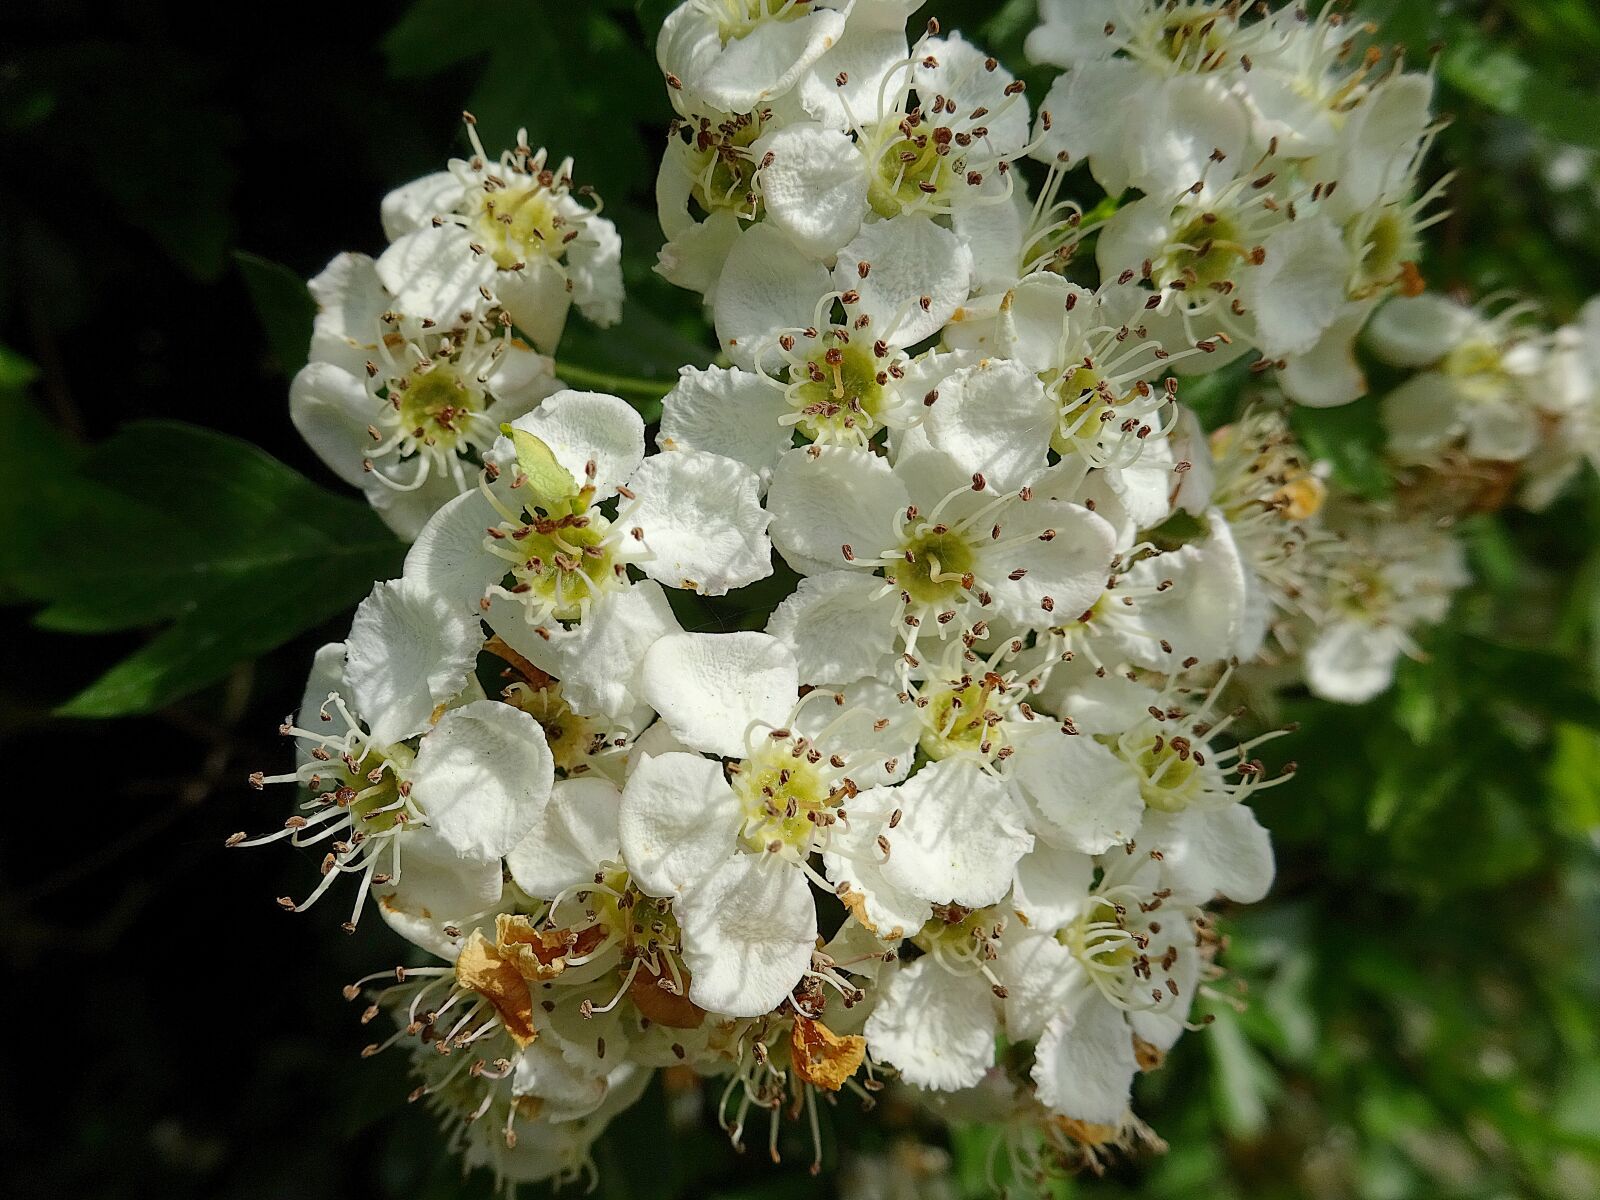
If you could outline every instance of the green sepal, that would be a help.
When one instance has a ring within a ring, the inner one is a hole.
[[[578,497],[579,488],[571,473],[560,463],[546,443],[531,433],[503,424],[500,429],[512,442],[515,449],[519,475],[523,478],[517,490],[524,506],[530,510],[536,507],[552,515]]]

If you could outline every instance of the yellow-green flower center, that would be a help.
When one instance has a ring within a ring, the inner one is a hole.
[[[930,608],[958,600],[970,580],[976,564],[976,557],[970,545],[958,534],[941,525],[919,527],[901,546],[907,561],[893,563],[885,570],[886,578],[909,596],[914,604]]]
[[[887,219],[896,216],[909,208],[920,207],[944,192],[954,178],[949,152],[949,143],[932,131],[917,132],[905,137],[902,125],[902,136],[879,149],[873,161],[869,181],[868,201],[874,212]]]
[[[391,398],[399,412],[402,429],[425,445],[454,448],[462,438],[471,415],[484,409],[484,393],[481,388],[468,382],[450,365],[440,362],[424,372],[414,373],[407,378],[405,386],[396,389]]]
[[[513,593],[542,601],[559,620],[578,619],[584,602],[598,598],[617,583],[615,555],[607,542],[608,521],[592,508],[578,514],[554,518],[537,518],[510,533],[503,543],[511,546],[522,557],[510,570],[515,579]]]
[[[791,368],[791,377],[802,381],[790,391],[791,402],[800,414],[798,429],[815,442],[847,442],[865,444],[882,429],[887,376],[871,349],[854,342],[820,351]]]
[[[942,688],[931,697],[927,706],[920,710],[925,726],[919,741],[920,748],[927,757],[935,761],[961,754],[992,758],[1001,747],[993,732],[1000,719],[990,702],[1001,684],[997,677],[988,676],[959,687]]]
[[[541,258],[559,260],[564,254],[569,226],[558,210],[553,194],[535,178],[513,175],[504,187],[479,193],[479,210],[473,224],[475,240],[501,269],[508,270]]]
[[[744,821],[741,832],[744,844],[753,851],[792,850],[809,855],[819,829],[832,822],[832,813],[841,794],[832,789],[820,768],[804,753],[795,756],[793,742],[782,740],[758,747],[751,756],[732,768],[732,786],[743,807]]]
[[[1249,257],[1251,250],[1245,243],[1243,233],[1233,221],[1226,216],[1208,211],[1191,219],[1174,234],[1171,249],[1166,257],[1160,281],[1164,286],[1180,280],[1192,287],[1210,287],[1231,281],[1241,261]]]

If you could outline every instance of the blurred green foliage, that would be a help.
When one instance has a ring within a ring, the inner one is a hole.
[[[9,1071],[0,1106],[19,1194],[401,1196],[421,1200],[487,1193],[482,1177],[465,1184],[422,1113],[406,1109],[396,1060],[360,1064],[335,985],[398,953],[376,930],[338,944],[331,919],[290,928],[233,908],[270,893],[275,866],[218,866],[220,835],[259,820],[234,781],[279,750],[264,737],[293,698],[316,637],[337,634],[370,580],[395,571],[402,548],[300,448],[286,422],[285,379],[302,362],[311,308],[300,280],[341,248],[377,248],[377,198],[462,148],[456,114],[468,108],[491,145],[525,127],[600,189],[625,238],[629,300],[622,329],[601,333],[574,319],[560,354],[572,376],[629,376],[646,415],[655,386],[714,353],[697,304],[653,275],[653,165],[669,113],[650,48],[670,0],[417,0],[391,23],[354,9],[321,34],[266,14],[258,45],[222,45],[190,28],[178,7],[67,6],[35,16],[0,54],[0,356],[0,597],[34,622],[0,689],[12,754],[79,770],[86,735],[106,766],[60,810],[77,828],[61,863],[7,847],[0,872],[0,950],[23,995],[58,997],[57,1030],[91,1027],[109,1080],[66,1078],[55,1104]],[[1231,974],[1208,1005],[1216,1020],[1140,1085],[1139,1110],[1172,1147],[1059,1186],[1085,1200],[1580,1200],[1600,1196],[1600,491],[1589,478],[1548,513],[1479,515],[1464,530],[1478,582],[1379,701],[1346,710],[1291,696],[1263,719],[1301,722],[1284,751],[1303,771],[1259,806],[1280,851],[1280,882],[1269,902],[1222,916]],[[1584,0],[1368,0],[1355,10],[1436,70],[1446,112],[1431,171],[1456,174],[1424,271],[1433,286],[1478,295],[1511,289],[1562,321],[1600,285],[1600,12]],[[664,1081],[598,1147],[602,1198],[764,1200],[834,1193],[839,1163],[924,1138],[948,1151],[959,1195],[986,1196],[992,1129],[939,1130],[916,1109],[891,1101],[869,1122],[844,1105],[828,1113],[824,1180],[805,1176],[806,1138],[785,1133],[786,1169],[733,1155],[696,1092]],[[1296,417],[1298,433],[1352,491],[1384,493],[1373,400]],[[1021,68],[1034,0],[948,0],[923,10],[993,49],[1041,95],[1050,73]],[[1238,409],[1243,370],[1221,373],[1183,393],[1212,425]],[[65,978],[109,970],[112,1020]],[[737,609],[691,602],[690,627],[736,626]],[[155,713],[147,720],[75,725],[75,718]],[[171,745],[200,768],[173,778]]]

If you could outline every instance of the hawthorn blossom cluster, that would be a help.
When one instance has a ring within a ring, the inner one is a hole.
[[[290,407],[309,443],[411,543],[401,578],[378,583],[343,641],[319,651],[301,708],[282,728],[298,747],[293,769],[252,779],[301,789],[285,827],[262,838],[324,853],[304,909],[349,880],[351,929],[369,903],[421,956],[346,989],[384,1031],[368,1051],[401,1045],[464,1160],[515,1184],[584,1174],[592,1141],[662,1067],[686,1067],[719,1083],[718,1113],[736,1145],[756,1134],[776,1156],[781,1125],[898,1080],[938,1109],[1006,1122],[1013,1177],[1030,1179],[1157,1139],[1133,1114],[1133,1084],[1198,1023],[1221,970],[1211,904],[1259,901],[1273,882],[1272,847],[1249,802],[1294,772],[1259,756],[1273,738],[1233,702],[1238,669],[1269,667],[1335,701],[1375,696],[1467,575],[1449,523],[1474,472],[1540,503],[1600,444],[1599,325],[1528,336],[1520,309],[1484,314],[1423,291],[1417,243],[1439,196],[1417,180],[1433,130],[1431,76],[1362,49],[1337,17],[1208,0],[1046,0],[1028,54],[1063,71],[1035,111],[1020,80],[959,34],[905,31],[917,0],[686,0],[665,20],[657,50],[674,116],[658,180],[662,275],[703,298],[722,353],[716,366],[682,368],[652,427],[621,397],[563,387],[553,359],[570,306],[601,326],[620,316],[620,243],[597,198],[525,143],[491,160],[468,122],[473,155],[386,197],[381,256],[340,255],[312,285],[321,313]],[[1299,443],[1294,405],[1342,404],[1368,389],[1356,355],[1363,333],[1376,357],[1414,372],[1381,399],[1387,458],[1411,503],[1350,494]],[[1208,434],[1180,398],[1181,380],[1253,353],[1238,419]],[[1111,197],[1085,210],[1062,192],[1096,183]]]

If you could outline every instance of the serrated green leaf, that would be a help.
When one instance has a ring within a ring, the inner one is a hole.
[[[0,503],[0,579],[44,606],[40,623],[61,631],[110,632],[170,620],[170,627],[61,708],[63,715],[106,717],[151,711],[223,677],[231,669],[352,606],[377,580],[396,573],[404,548],[365,505],[325,491],[248,443],[196,427],[162,421],[135,424],[82,455],[63,452],[42,467],[49,492],[27,504]]]

